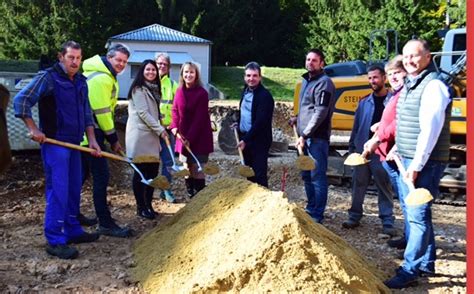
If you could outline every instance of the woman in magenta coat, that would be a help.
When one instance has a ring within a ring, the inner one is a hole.
[[[198,172],[198,166],[183,144],[188,144],[191,150],[198,159],[201,165],[207,163],[209,155],[213,150],[213,138],[210,118],[208,108],[209,101],[207,92],[202,86],[199,70],[196,64],[190,62],[186,62],[181,66],[179,85],[175,95],[172,110],[172,122],[170,127],[174,136],[178,133],[183,137],[185,142],[177,139],[175,149],[180,155],[180,159],[188,165],[190,172],[190,177],[186,179],[186,185],[189,196],[192,197],[205,187],[205,176],[203,172]]]

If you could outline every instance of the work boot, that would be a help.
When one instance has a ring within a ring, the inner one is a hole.
[[[387,241],[387,245],[390,247],[395,248],[401,250],[406,248],[407,243],[405,237],[401,237],[403,238],[395,239],[391,239]]]
[[[79,254],[78,250],[72,247],[68,246],[64,244],[59,244],[57,245],[47,245],[46,252],[51,255],[57,257],[61,259],[73,259],[77,258]]]
[[[205,179],[194,179],[194,185],[196,192],[197,193],[201,191],[201,190],[205,188]]]
[[[79,222],[81,226],[85,226],[89,227],[97,224],[98,221],[97,220],[95,217],[89,218],[80,213],[79,213],[77,217],[77,219]]]
[[[176,200],[171,190],[162,190],[160,194],[161,199],[165,200],[170,203],[175,203],[176,201]]]
[[[342,227],[348,229],[353,229],[361,225],[360,224],[358,221],[357,221],[350,219],[342,223]]]
[[[73,244],[88,243],[96,241],[100,236],[98,233],[90,233],[84,232],[83,234],[75,237],[70,238],[67,242],[69,244]]]
[[[98,234],[105,235],[115,237],[123,238],[127,238],[132,236],[132,230],[129,228],[124,227],[124,228],[121,227],[114,223],[112,223],[105,225],[101,225],[99,224],[97,231]]]
[[[185,181],[187,192],[189,197],[192,198],[196,193],[194,189],[195,189],[194,184],[194,179],[190,177],[188,178],[186,178]]]

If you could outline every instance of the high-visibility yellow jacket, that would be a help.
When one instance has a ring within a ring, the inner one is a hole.
[[[118,139],[115,128],[114,119],[114,111],[117,104],[119,89],[119,85],[116,78],[107,67],[99,55],[96,55],[83,62],[83,73],[87,78],[87,82],[89,94],[89,102],[95,118],[95,127],[101,130],[110,144],[114,144]],[[87,143],[83,140],[83,144]]]
[[[166,127],[171,124],[171,111],[175,94],[179,84],[171,80],[168,75],[161,77],[161,88],[162,98],[160,102],[160,113],[162,117],[162,125]]]

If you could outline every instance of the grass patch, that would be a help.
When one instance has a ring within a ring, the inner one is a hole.
[[[293,101],[293,94],[296,83],[301,80],[301,75],[306,71],[302,69],[280,68],[276,67],[262,67],[263,83],[265,86],[271,93],[276,101]],[[241,92],[244,86],[243,75],[244,77],[244,67],[229,67],[217,66],[212,68],[212,84],[214,85],[225,94],[227,99],[240,100]]]

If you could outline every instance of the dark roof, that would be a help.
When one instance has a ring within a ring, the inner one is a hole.
[[[212,42],[208,40],[204,39],[191,35],[157,24],[153,24],[148,26],[128,32],[117,35],[110,38],[108,40],[137,41],[169,42],[188,43],[202,43],[211,44]]]

